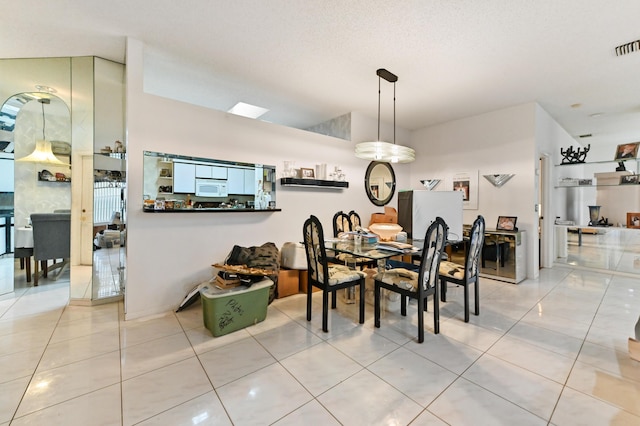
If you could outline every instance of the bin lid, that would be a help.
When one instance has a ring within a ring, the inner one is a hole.
[[[215,286],[214,282],[215,278],[208,282],[204,283],[200,290],[200,294],[205,297],[214,298],[234,294],[232,295],[236,295],[244,293],[261,289],[273,285],[273,281],[269,278],[265,278],[262,280],[253,284],[249,287],[244,286],[240,286],[229,289],[221,289]]]

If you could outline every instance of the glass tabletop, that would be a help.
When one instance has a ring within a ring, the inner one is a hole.
[[[349,254],[360,257],[367,258],[374,260],[380,260],[402,255],[407,254],[413,254],[419,250],[409,244],[407,249],[397,249],[385,244],[384,242],[372,244],[366,243],[357,244],[352,240],[337,239],[325,240],[326,248],[337,252]]]

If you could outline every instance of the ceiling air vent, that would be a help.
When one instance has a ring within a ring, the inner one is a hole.
[[[615,49],[616,55],[617,56],[625,55],[633,52],[640,51],[640,40],[636,40],[616,47]]]
[[[592,134],[583,134],[578,136],[580,137],[578,138],[587,138],[592,137]]]

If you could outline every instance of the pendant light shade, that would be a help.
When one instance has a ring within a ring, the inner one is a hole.
[[[377,141],[363,142],[356,145],[355,153],[358,158],[374,161],[396,163],[407,163],[415,160],[415,151],[411,148],[400,145],[396,145],[395,140],[395,87],[398,77],[385,69],[378,69],[376,72],[379,78],[378,103],[378,136]],[[393,83],[394,87],[394,100],[393,143],[386,142],[380,140],[380,98],[381,78]]]
[[[382,141],[373,141],[371,142],[363,142],[356,145],[356,157],[373,161],[397,163],[407,163],[415,160],[415,151],[411,148]]]
[[[52,151],[52,147],[50,142],[46,140],[36,140],[36,146],[33,152],[27,156],[21,158],[16,160],[22,162],[30,162],[50,164],[55,165],[68,166],[69,164],[64,162],[60,160],[54,155]]]
[[[18,159],[15,161],[24,162],[30,162],[64,166],[69,166],[69,164],[60,160],[53,154],[51,142],[45,139],[45,122],[44,105],[50,103],[50,99],[47,98],[37,99],[42,105],[43,127],[43,132],[42,139],[36,140],[35,148],[33,152],[27,156]]]

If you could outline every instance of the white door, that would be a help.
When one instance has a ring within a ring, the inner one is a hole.
[[[94,180],[93,171],[93,155],[82,155],[82,180],[81,199],[80,230],[80,264],[85,265],[92,265],[93,261],[93,185]]]

